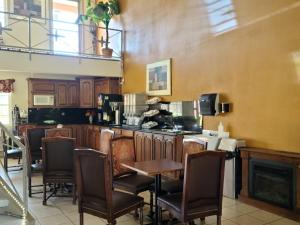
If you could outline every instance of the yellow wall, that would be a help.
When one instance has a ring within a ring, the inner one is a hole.
[[[124,75],[125,80],[123,92],[145,92],[145,78],[146,64],[172,57],[172,96],[167,96],[163,99],[174,101],[179,100],[189,100],[196,99],[203,93],[217,92],[223,94],[223,100],[233,102],[233,112],[223,116],[204,118],[204,129],[215,129],[221,120],[233,137],[246,139],[249,146],[262,147],[280,150],[300,152],[299,132],[300,128],[300,52],[300,29],[300,0],[233,0],[238,22],[238,28],[218,36],[211,34],[211,27],[208,20],[206,8],[203,0],[121,0],[122,15],[114,23],[124,28],[126,32]]]

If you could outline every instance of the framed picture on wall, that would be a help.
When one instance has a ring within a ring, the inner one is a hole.
[[[11,18],[20,19],[24,19],[24,17],[28,17],[31,16],[31,17],[39,19],[47,17],[46,16],[46,0],[10,0],[10,4],[9,5],[11,14],[12,13],[16,15],[10,15]]]
[[[161,61],[150,64],[147,64],[146,81],[146,93],[151,96],[166,95],[171,95],[171,59]]]

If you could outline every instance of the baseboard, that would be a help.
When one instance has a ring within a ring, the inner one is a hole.
[[[240,201],[258,208],[269,212],[272,213],[276,214],[280,216],[286,217],[292,220],[294,220],[300,222],[300,216],[298,210],[299,209],[291,210],[290,210],[283,208],[261,201],[248,197],[241,195],[240,194],[239,199]]]

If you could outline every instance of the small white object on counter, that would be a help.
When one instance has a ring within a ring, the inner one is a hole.
[[[224,129],[224,127],[221,121],[218,126],[218,137],[221,138],[229,138],[229,132],[225,132]]]

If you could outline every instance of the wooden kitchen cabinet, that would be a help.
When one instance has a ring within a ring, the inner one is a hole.
[[[94,89],[94,102],[95,108],[98,104],[98,95],[102,93],[103,94],[120,94],[121,90],[120,85],[119,78],[97,78],[96,80],[95,78]]]
[[[90,148],[95,149],[96,145],[96,132],[95,134],[94,129],[92,125],[88,125],[86,131],[86,147]]]
[[[83,108],[93,108],[94,106],[94,79],[92,78],[81,78],[80,81],[80,107]]]
[[[162,159],[167,159],[176,161],[181,163],[183,148],[182,150],[183,136],[181,135],[172,135],[158,134],[154,133],[154,134],[141,131],[136,131],[134,135],[135,142],[136,158],[137,161],[142,161]],[[180,172],[172,172],[170,173],[165,173],[164,175],[172,177],[177,178]]]
[[[153,158],[153,152],[152,137],[152,133],[148,133],[144,132],[136,131],[134,135],[135,144],[136,156],[136,161],[143,161],[152,160]]]
[[[34,102],[34,96],[37,95],[42,95],[55,96],[55,83],[53,80],[39,79],[28,79],[28,106],[31,107],[35,107]],[[38,106],[39,108],[48,107],[50,106],[48,105],[43,105],[39,104]],[[52,105],[49,107],[53,107],[53,105]]]
[[[160,159],[164,159],[165,157],[164,140],[164,136],[160,134],[153,134],[153,159],[157,159],[156,160]]]
[[[79,86],[78,82],[74,81],[62,81],[60,82],[56,82],[56,106],[59,107],[78,107],[79,105]]]
[[[68,99],[67,98],[68,104],[71,107],[78,107],[79,105],[79,83],[76,81],[69,81],[68,84],[68,91],[67,95]]]
[[[57,82],[55,86],[56,86],[56,106],[61,107],[68,107],[68,83],[66,82]]]
[[[105,129],[101,126],[93,125],[85,125],[82,131],[85,135],[84,134],[85,140],[84,142],[83,140],[83,146],[86,147],[97,150],[100,150],[101,139],[100,137],[101,133],[101,129]]]
[[[60,108],[67,107],[71,107],[92,108],[97,107],[98,103],[98,96],[100,93],[109,94],[120,94],[120,89],[119,78],[112,78],[107,77],[103,78],[80,78],[76,81],[64,80],[37,79],[28,79],[28,101],[29,107],[34,107],[33,102],[34,95],[53,95],[55,104],[50,106],[48,105],[39,105],[38,108],[47,107],[56,107]]]
[[[75,138],[76,140],[76,147],[83,146],[84,146],[82,141],[83,137],[82,139],[82,134],[81,130],[82,126],[80,125],[64,125],[65,128],[70,128],[72,131],[72,138]]]
[[[44,94],[54,94],[55,92],[55,84],[54,80],[44,79],[30,79],[29,77],[28,82],[28,89],[29,93]]]
[[[121,136],[122,134],[122,129],[120,128],[112,128],[111,130],[113,131],[115,136]]]

